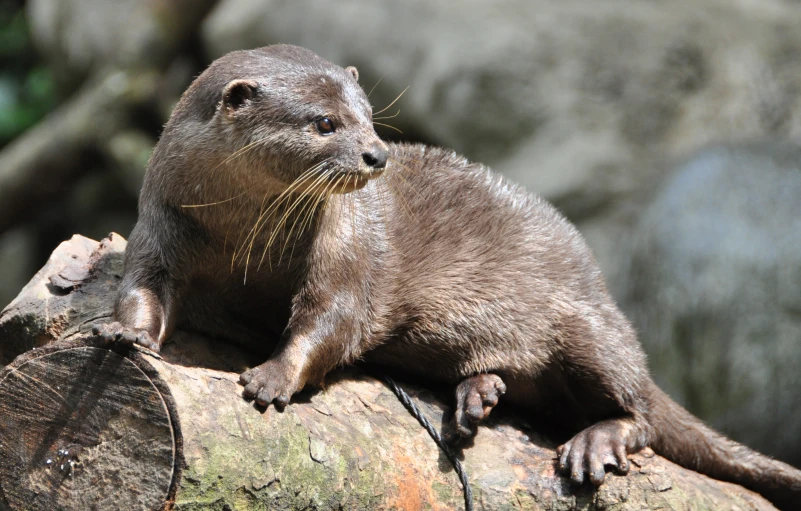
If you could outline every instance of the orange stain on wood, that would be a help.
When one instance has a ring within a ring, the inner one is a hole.
[[[526,479],[528,476],[528,472],[525,467],[524,467],[520,465],[512,465],[512,468],[515,473],[517,479],[521,481]]]
[[[453,509],[449,504],[441,502],[433,489],[432,484],[435,478],[432,474],[419,474],[412,459],[407,453],[396,448],[394,452],[393,460],[396,468],[396,477],[397,495],[387,502],[387,508],[400,511],[417,511],[425,509],[431,509],[436,511]]]
[[[410,457],[404,453],[396,450],[394,458],[396,462],[397,473],[395,482],[398,489],[398,494],[388,504],[390,509],[394,509],[406,511],[417,511],[423,509],[423,502],[422,495],[424,491],[420,484],[420,479],[415,473]]]

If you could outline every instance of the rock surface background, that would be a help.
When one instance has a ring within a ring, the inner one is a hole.
[[[13,298],[59,242],[77,232],[99,239],[112,230],[127,234],[135,221],[136,195],[149,152],[179,93],[208,62],[230,50],[281,42],[301,44],[342,65],[357,65],[365,88],[377,108],[385,107],[408,85],[408,92],[386,113],[398,115],[386,121],[404,132],[378,128],[387,138],[423,141],[448,147],[495,168],[555,202],[585,233],[607,276],[611,290],[636,322],[659,382],[691,410],[738,439],[795,464],[801,464],[799,376],[792,374],[801,359],[801,255],[798,184],[801,162],[795,143],[801,141],[801,2],[785,0],[679,0],[664,2],[565,0],[463,1],[456,10],[451,2],[350,0],[328,2],[304,0],[126,1],[109,8],[103,0],[28,0],[23,6],[31,43],[52,72],[60,103],[51,114],[0,149],[0,308]]]

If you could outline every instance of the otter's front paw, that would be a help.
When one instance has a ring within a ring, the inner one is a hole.
[[[138,344],[156,352],[160,352],[160,346],[158,342],[154,341],[147,331],[134,329],[125,326],[117,321],[103,324],[96,324],[92,326],[92,331],[94,335],[98,336],[108,343],[112,342],[116,343],[120,343],[131,346],[134,344]]]
[[[480,374],[463,380],[456,388],[456,409],[453,422],[453,428],[459,436],[463,438],[473,436],[476,432],[476,424],[486,418],[499,399],[506,391],[506,386],[500,377],[494,374]],[[452,440],[457,439],[452,436]]]
[[[303,388],[303,383],[299,378],[290,368],[274,360],[270,360],[240,375],[240,384],[245,385],[243,396],[248,399],[254,399],[259,405],[267,407],[272,401],[279,407],[284,407],[289,403],[290,397]]]
[[[605,466],[613,466],[621,475],[629,472],[629,462],[627,456],[627,445],[629,445],[629,437],[632,433],[632,426],[628,421],[620,420],[607,420],[594,425],[580,432],[569,441],[557,449],[560,470],[568,474],[573,481],[579,484],[583,483],[585,473],[589,475],[590,482],[599,486],[605,478]]]

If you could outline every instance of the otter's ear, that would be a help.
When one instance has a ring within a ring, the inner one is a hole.
[[[348,66],[345,70],[351,74],[354,78],[357,82],[359,78],[359,74],[357,68],[353,66]]]
[[[232,115],[249,101],[253,99],[257,93],[258,83],[252,80],[238,79],[228,83],[223,90],[220,110],[227,115]]]

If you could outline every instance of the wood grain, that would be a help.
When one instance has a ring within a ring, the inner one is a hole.
[[[162,395],[144,372],[130,360],[110,350],[92,347],[79,347],[62,350],[37,350],[7,367],[0,374],[0,484],[12,509],[40,510],[73,509],[160,509],[167,498],[173,475],[176,449],[170,417]]]

